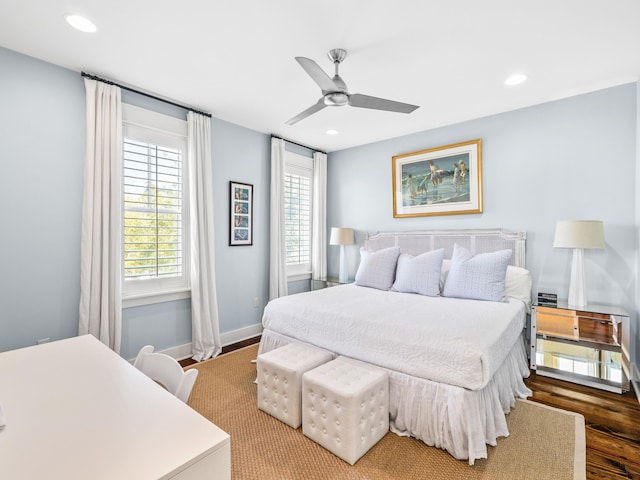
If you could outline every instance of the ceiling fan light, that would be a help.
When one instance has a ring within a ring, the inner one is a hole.
[[[328,135],[336,135],[340,132],[338,130],[334,129],[329,129],[324,132]]]
[[[342,106],[348,104],[349,98],[347,94],[339,92],[335,92],[333,93],[329,93],[324,96],[324,101],[325,105],[330,106]]]

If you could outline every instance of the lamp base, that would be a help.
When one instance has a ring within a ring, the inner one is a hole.
[[[339,283],[348,283],[348,271],[346,262],[345,247],[344,245],[340,245],[340,254],[339,277]]]
[[[587,306],[586,295],[586,279],[584,269],[584,250],[576,248],[573,253],[570,282],[569,287],[568,306],[571,307],[583,308]]]

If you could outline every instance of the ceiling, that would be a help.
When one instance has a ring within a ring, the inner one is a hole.
[[[264,133],[272,133],[326,151],[334,151],[634,81],[640,76],[640,0],[482,0],[325,0],[321,1],[287,0],[135,0],[6,0],[0,7],[0,45],[77,71],[85,71],[211,113],[215,117]],[[328,107],[293,126],[284,125],[287,120],[318,101],[321,91],[293,58],[301,55],[315,60],[331,77],[333,68],[326,52],[333,48],[345,48],[349,53],[339,70],[351,93],[361,93],[421,106],[410,115],[349,107]],[[97,25],[98,33],[88,34],[73,30],[64,20],[67,13],[83,14]],[[527,83],[507,88],[503,81],[512,73],[528,74]],[[339,135],[325,135],[328,128],[338,129]]]

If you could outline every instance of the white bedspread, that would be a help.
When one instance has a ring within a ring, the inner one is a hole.
[[[264,310],[263,327],[340,354],[413,376],[473,390],[480,390],[488,384],[496,370],[500,367],[522,332],[525,320],[525,304],[513,299],[503,303],[426,296],[378,290],[354,285],[344,285],[279,298],[270,302]]]

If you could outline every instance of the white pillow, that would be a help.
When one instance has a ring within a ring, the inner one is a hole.
[[[416,293],[428,296],[439,296],[440,292],[440,279],[442,264],[444,257],[444,248],[414,256],[407,254],[401,254],[397,260],[396,279],[393,285],[392,289],[399,292],[408,293]]]
[[[397,260],[400,253],[400,247],[392,247],[380,250],[374,252],[363,248],[360,249],[361,259],[355,278],[355,284],[361,286],[370,287],[382,290],[389,290],[393,283],[395,278]]]
[[[488,253],[479,254],[474,256],[465,248],[455,244],[449,271],[444,287],[443,296],[470,299],[494,301],[502,301],[505,293],[505,280],[508,263],[512,255],[512,250],[504,250]]]
[[[530,313],[531,303],[531,295],[532,281],[530,272],[523,268],[509,265],[506,272],[504,296],[518,299],[524,302],[526,307],[527,313]]]

